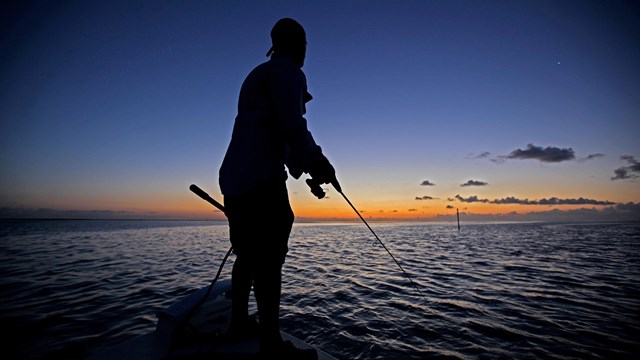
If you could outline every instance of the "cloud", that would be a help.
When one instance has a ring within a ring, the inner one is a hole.
[[[615,205],[615,202],[607,201],[602,201],[591,199],[587,199],[581,197],[577,199],[561,199],[553,197],[548,199],[542,199],[538,200],[538,205]]]
[[[407,210],[410,212],[414,212],[418,210],[414,208],[413,208]]]
[[[486,151],[484,151],[477,155],[476,155],[472,153],[467,156],[467,159],[483,159],[489,157],[490,154],[491,156],[491,153]]]
[[[489,184],[486,182],[475,180],[469,180],[465,183],[460,185],[461,187],[472,186],[485,186]]]
[[[606,155],[599,153],[594,153],[596,154],[591,154],[582,159],[585,160],[590,160],[595,159],[600,157],[604,157]]]
[[[584,208],[565,210],[554,209],[546,211],[524,213],[512,212],[505,214],[490,214],[460,213],[464,225],[464,221],[492,221],[496,222],[505,221],[550,221],[555,222],[559,221],[564,222],[568,221],[585,222],[622,221],[640,221],[640,203],[629,202],[624,204],[622,203],[611,206],[607,206],[601,209],[591,208]],[[433,221],[451,221],[453,216],[449,213],[439,215],[432,218]]]
[[[487,199],[481,199],[474,195],[467,198],[463,198],[462,196],[458,195],[456,195],[455,198],[456,199],[462,202],[469,203],[479,202],[486,203],[491,202]]]
[[[576,199],[561,199],[556,197],[544,198],[538,200],[520,199],[513,197],[508,197],[500,199],[495,199],[491,200],[478,198],[477,196],[472,196],[465,198],[459,195],[456,195],[456,199],[462,202],[468,203],[481,202],[479,203],[501,204],[499,205],[507,204],[530,205],[615,205],[615,202],[590,199],[581,197]]]
[[[420,197],[419,196],[415,197],[415,200],[434,200],[439,198],[435,198],[430,196],[424,196]]]
[[[619,168],[614,170],[615,177],[611,177],[611,180],[621,180],[628,179],[632,178],[633,174],[629,174],[629,172],[626,168],[622,167],[624,168]]]
[[[500,199],[495,199],[488,202],[495,204],[513,204],[530,205],[534,205],[531,200],[525,199],[520,199],[513,197],[508,197]]]
[[[622,203],[618,204],[613,208],[617,211],[628,213],[635,213],[640,214],[640,203],[637,203],[630,202],[626,203]]]
[[[629,164],[629,165],[614,170],[615,177],[611,177],[611,180],[615,180],[634,179],[640,177],[640,163],[636,160],[634,156],[628,155],[624,155],[619,158]]]
[[[507,159],[533,159],[549,163],[566,161],[575,159],[575,154],[573,148],[561,148],[549,146],[545,148],[540,147],[532,144],[528,144],[526,149],[516,149],[506,156]]]
[[[446,208],[449,209],[453,209],[456,208],[452,205],[447,205]]]
[[[498,157],[491,159],[489,160],[497,164],[501,164],[505,162],[507,158],[507,156],[498,156]]]
[[[435,184],[430,182],[429,180],[425,180],[419,185],[424,186],[434,186]]]

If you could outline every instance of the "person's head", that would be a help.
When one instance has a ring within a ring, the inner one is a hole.
[[[267,54],[268,57],[273,53],[279,56],[286,56],[293,60],[299,67],[303,67],[306,53],[306,35],[303,27],[295,20],[288,18],[283,18],[276,22],[271,31],[272,45]]]

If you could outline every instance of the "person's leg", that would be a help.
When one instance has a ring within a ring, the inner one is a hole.
[[[241,256],[237,256],[232,271],[232,315],[231,319],[230,332],[241,331],[245,325],[249,322],[248,304],[251,288],[253,281],[253,271],[252,264],[245,258]]]
[[[283,341],[280,333],[279,318],[279,311],[281,287],[281,262],[273,262],[269,264],[261,266],[261,271],[257,271],[254,283],[254,291],[258,305],[258,309],[260,320],[260,346],[259,359],[276,359],[317,360],[318,355],[315,349],[302,349],[295,347],[290,341]]]
[[[270,211],[261,217],[261,228],[265,230],[263,241],[259,243],[264,246],[257,260],[259,269],[256,270],[254,282],[254,293],[256,297],[260,322],[260,348],[262,354],[280,356],[283,352],[285,345],[280,333],[280,301],[282,285],[282,269],[288,250],[288,241],[294,220],[294,216],[289,203],[287,190],[284,182],[276,182],[269,185],[268,192]]]
[[[254,194],[249,194],[244,196],[229,196],[225,197],[225,206],[226,212],[229,222],[230,240],[233,247],[233,251],[236,256],[231,275],[231,300],[232,304],[231,315],[231,321],[228,334],[231,338],[241,338],[247,335],[252,330],[255,335],[255,329],[250,329],[249,312],[248,305],[251,288],[254,280],[255,266],[251,256],[251,250],[252,242],[256,235],[252,232],[251,213],[251,203],[247,198]]]
[[[258,312],[260,325],[260,339],[261,349],[266,350],[277,348],[283,342],[280,334],[279,315],[281,288],[281,264],[278,262],[263,262],[260,267],[260,270],[255,273],[254,291],[258,308]]]

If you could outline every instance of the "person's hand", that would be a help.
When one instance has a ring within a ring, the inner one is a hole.
[[[333,186],[338,192],[342,191],[339,183],[336,177],[335,169],[334,168],[326,157],[322,156],[324,157],[310,166],[309,173],[315,183],[322,184],[332,184]]]

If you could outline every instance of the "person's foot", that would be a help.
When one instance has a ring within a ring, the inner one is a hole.
[[[259,324],[255,317],[250,317],[241,323],[239,322],[232,322],[230,325],[226,335],[226,339],[232,342],[236,342],[248,339],[258,335],[259,333]]]
[[[316,350],[311,348],[305,349],[301,349],[296,347],[289,341],[284,341],[279,345],[275,346],[268,349],[261,349],[259,358],[263,359],[292,360],[318,360],[318,355]]]

